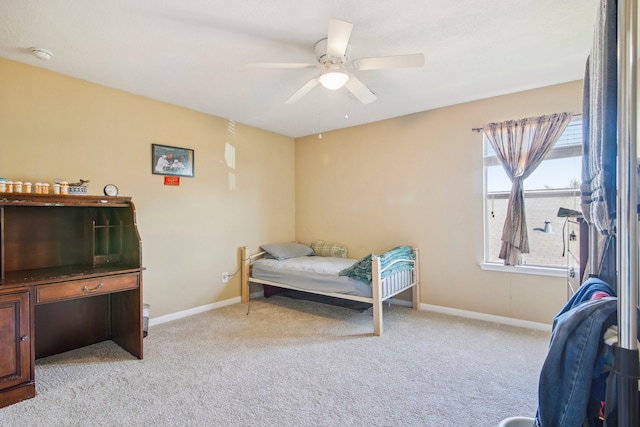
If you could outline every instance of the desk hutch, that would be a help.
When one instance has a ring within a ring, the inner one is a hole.
[[[108,340],[113,341],[139,359],[143,358],[141,242],[136,224],[135,209],[130,197],[107,197],[80,195],[0,194],[0,408],[36,396],[35,363],[37,359]]]

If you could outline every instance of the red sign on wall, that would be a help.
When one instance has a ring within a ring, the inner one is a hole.
[[[164,185],[167,186],[179,186],[180,184],[180,177],[178,176],[164,176]]]

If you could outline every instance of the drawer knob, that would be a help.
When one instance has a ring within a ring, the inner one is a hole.
[[[27,336],[23,336],[19,339],[22,341],[26,341],[30,338]]]
[[[100,289],[104,286],[103,283],[99,283],[98,286],[92,289],[89,289],[86,285],[81,288],[82,291],[85,292],[89,293],[98,291]]]

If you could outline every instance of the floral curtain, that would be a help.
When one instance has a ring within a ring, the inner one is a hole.
[[[504,265],[518,265],[521,253],[529,253],[529,247],[524,205],[523,182],[540,164],[559,138],[573,117],[573,113],[565,112],[538,117],[534,117],[497,123],[488,123],[483,129],[506,173],[512,182],[512,186],[509,198],[506,218],[501,239],[502,243],[499,258],[504,260]]]

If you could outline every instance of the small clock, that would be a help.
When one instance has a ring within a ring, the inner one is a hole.
[[[104,194],[107,196],[117,196],[118,194],[118,189],[116,185],[112,184],[107,184],[104,188]]]

